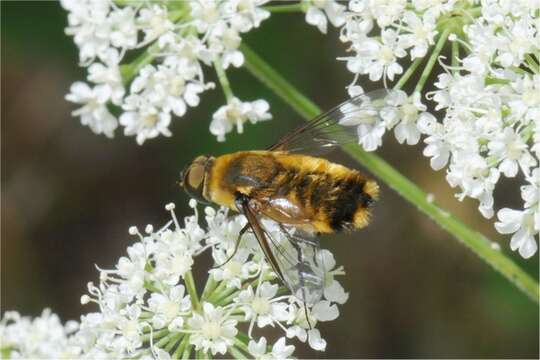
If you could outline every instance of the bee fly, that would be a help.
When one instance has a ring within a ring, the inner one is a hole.
[[[200,202],[221,205],[245,215],[247,223],[240,233],[231,259],[235,254],[243,234],[249,230],[253,232],[266,258],[276,274],[298,299],[309,305],[317,302],[323,294],[325,271],[319,251],[319,235],[364,228],[369,222],[369,208],[378,195],[378,184],[357,171],[329,161],[319,156],[345,143],[358,141],[357,126],[373,123],[380,115],[380,111],[386,104],[384,99],[391,94],[391,90],[379,90],[355,97],[318,116],[284,137],[266,150],[244,151],[217,156],[199,156],[182,171],[181,183],[188,195]],[[278,235],[269,229],[268,219],[278,223]]]

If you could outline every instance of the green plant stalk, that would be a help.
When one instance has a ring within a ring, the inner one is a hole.
[[[172,358],[175,359],[179,359],[184,351],[185,348],[189,340],[189,334],[186,334],[182,339],[179,345],[175,351],[172,355]]]
[[[423,58],[416,58],[411,64],[406,71],[399,79],[395,86],[394,85],[393,89],[397,90],[401,89],[415,71],[421,62],[422,62]]]
[[[450,27],[447,27],[440,36],[430,57],[427,64],[422,73],[419,81],[414,91],[415,92],[421,92],[425,83],[427,80],[437,60],[439,55],[443,48],[450,33]]]
[[[236,346],[242,350],[247,353],[249,353],[248,345],[243,341],[236,337],[235,337],[233,341],[234,341],[235,346]]]
[[[203,301],[207,299],[210,293],[211,294],[213,292],[217,285],[217,283],[212,275],[209,275],[209,276],[205,285],[205,287],[202,293],[201,297],[201,301]]]
[[[187,344],[184,350],[182,355],[182,359],[189,359],[192,351],[192,347],[189,343],[189,336],[188,334],[186,337],[188,340],[186,342]]]
[[[201,307],[196,288],[195,284],[191,270],[187,272],[186,272],[184,277],[184,281],[188,292],[190,296],[190,298],[192,305],[195,310],[196,311],[200,310]]]
[[[237,347],[233,346],[231,348],[230,346],[228,350],[230,353],[234,358],[235,359],[247,359],[246,357]]]
[[[306,8],[304,4],[300,2],[299,3],[283,5],[274,5],[264,6],[263,9],[267,10],[273,13],[282,13],[301,12],[305,12]]]
[[[160,348],[166,345],[166,344],[173,339],[176,334],[171,334],[169,333],[168,335],[161,339],[153,345],[156,347]]]
[[[459,49],[459,42],[456,40],[452,42],[451,49],[452,54],[451,65],[454,69],[453,70],[452,68],[453,75],[457,75],[458,71],[455,68],[459,66],[459,54],[460,56]]]
[[[539,303],[539,287],[537,282],[510,259],[499,251],[492,248],[492,242],[481,234],[471,229],[450,213],[444,210],[428,200],[428,195],[415,184],[401,174],[384,160],[375,154],[366,152],[357,144],[349,144],[343,147],[344,151],[369,170],[386,184],[428,216],[444,229],[469,248],[481,258],[510,281],[514,285],[535,302]],[[241,48],[246,58],[246,67],[253,75],[272,90],[306,120],[310,119],[321,113],[321,109],[316,106],[313,102],[302,94],[298,90],[248,47],[244,45]]]
[[[169,353],[180,340],[182,338],[183,334],[181,333],[176,333],[171,336],[170,340],[164,348],[165,351]]]
[[[151,338],[153,342],[155,340],[156,340],[168,334],[169,332],[169,330],[165,328],[166,329],[161,329],[150,334],[146,334],[142,336],[142,341],[145,342],[150,341]]]
[[[224,69],[220,61],[216,58],[213,62],[214,68],[218,77],[218,79],[223,90],[226,98],[227,102],[230,103],[234,97],[232,90]]]
[[[533,73],[538,74],[540,73],[540,67],[534,59],[530,54],[525,54],[525,59],[528,67],[530,68]]]

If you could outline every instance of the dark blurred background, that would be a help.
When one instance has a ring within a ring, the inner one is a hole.
[[[69,115],[74,106],[63,99],[73,81],[84,79],[85,71],[78,67],[77,48],[64,33],[66,14],[57,2],[3,2],[1,6],[2,66],[2,226],[1,311],[16,310],[26,315],[37,316],[43,307],[49,307],[64,320],[77,319],[82,313],[95,310],[91,305],[83,306],[78,302],[89,281],[98,281],[94,264],[111,269],[134,239],[127,234],[129,225],[162,224],[169,219],[163,205],[172,201],[176,203],[179,215],[189,214],[188,199],[175,185],[180,169],[197,154],[219,154],[241,149],[263,148],[302,122],[284,103],[242,69],[229,71],[235,95],[244,100],[264,98],[270,102],[274,120],[246,127],[244,135],[228,134],[226,143],[218,143],[208,130],[211,115],[224,101],[223,93],[216,90],[204,94],[200,105],[172,123],[173,137],[149,140],[142,147],[119,132],[114,140],[95,135]],[[339,279],[351,295],[337,320],[320,326],[328,343],[327,352],[321,353],[299,348],[297,355],[303,357],[490,357],[539,358],[539,307],[471,252],[383,184],[381,200],[376,206],[373,224],[365,230],[350,236],[327,237],[324,244],[347,269],[347,276]],[[334,59],[346,50],[335,31],[324,37],[316,28],[306,25],[301,14],[277,14],[243,39],[247,43],[322,108],[328,108],[347,97],[344,86],[353,78],[342,63]],[[509,251],[508,240],[494,231],[492,223],[480,216],[473,201],[456,202],[442,172],[434,173],[418,147],[399,146],[390,134],[379,154],[428,192],[435,194],[436,201],[471,226],[500,243],[502,249],[538,280],[538,256],[525,261]],[[499,206],[520,206],[518,182],[507,182],[500,187],[496,201]],[[338,161],[353,164],[343,156]]]

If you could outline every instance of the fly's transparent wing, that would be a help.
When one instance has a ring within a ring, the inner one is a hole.
[[[307,304],[313,304],[317,302],[322,298],[324,287],[325,270],[321,255],[319,253],[319,240],[317,236],[313,234],[305,232],[296,227],[275,222],[271,220],[263,219],[261,223],[271,251],[279,270],[280,278],[289,289],[293,295]]]
[[[319,250],[319,241],[316,236],[302,231],[294,226],[286,225],[267,219],[260,219],[260,215],[256,214],[246,201],[242,206],[243,212],[260,245],[267,260],[274,271],[295,296],[306,304],[313,304],[319,301],[323,295],[325,274],[325,270]]]
[[[396,96],[397,91],[388,89],[381,89],[354,97],[316,117],[282,138],[268,149],[274,151],[284,151],[314,155],[321,155],[329,152],[341,145],[352,142],[359,143],[358,130],[359,126],[372,124],[381,118],[381,110],[391,104],[392,98]]]

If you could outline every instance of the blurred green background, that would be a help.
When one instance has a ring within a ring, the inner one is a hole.
[[[127,234],[129,225],[162,224],[169,220],[163,205],[172,201],[177,204],[179,215],[189,214],[186,195],[175,186],[180,169],[197,154],[220,154],[234,150],[263,148],[302,122],[285,104],[242,69],[228,71],[236,95],[245,101],[263,97],[270,102],[274,120],[248,127],[243,135],[227,135],[227,143],[218,143],[208,130],[211,115],[225,100],[219,89],[204,94],[200,105],[172,123],[173,137],[150,140],[142,146],[118,133],[114,140],[95,135],[69,114],[74,107],[63,99],[71,83],[84,78],[85,70],[78,67],[77,48],[64,33],[66,14],[57,2],[2,2],[1,6],[2,68],[2,225],[1,311],[16,310],[26,315],[37,316],[43,307],[51,307],[64,321],[96,309],[91,305],[82,306],[79,302],[88,281],[98,281],[94,264],[111,269],[135,239]],[[339,263],[345,266],[348,275],[340,279],[351,297],[340,309],[341,316],[335,321],[321,324],[321,332],[328,342],[327,352],[318,353],[299,346],[297,356],[334,358],[353,357],[489,357],[539,358],[539,307],[464,247],[389,189],[382,184],[382,197],[376,206],[372,226],[353,235],[326,237],[323,245],[333,251]],[[338,41],[336,31],[324,37],[313,27],[306,25],[301,14],[276,14],[258,29],[244,37],[244,41],[324,109],[346,98],[345,87],[353,77],[335,57],[345,54],[345,46]],[[525,261],[508,250],[509,239],[495,233],[491,222],[480,217],[474,201],[456,202],[442,172],[434,173],[418,147],[399,146],[391,136],[386,136],[384,146],[378,153],[428,192],[435,194],[435,200],[467,223],[501,244],[502,249],[538,280],[538,256]],[[518,182],[505,182],[498,190],[496,201],[497,206],[520,206]],[[203,276],[208,264],[199,264],[198,273]],[[351,165],[349,158],[338,156],[337,161]],[[213,71],[206,72],[213,79]]]

